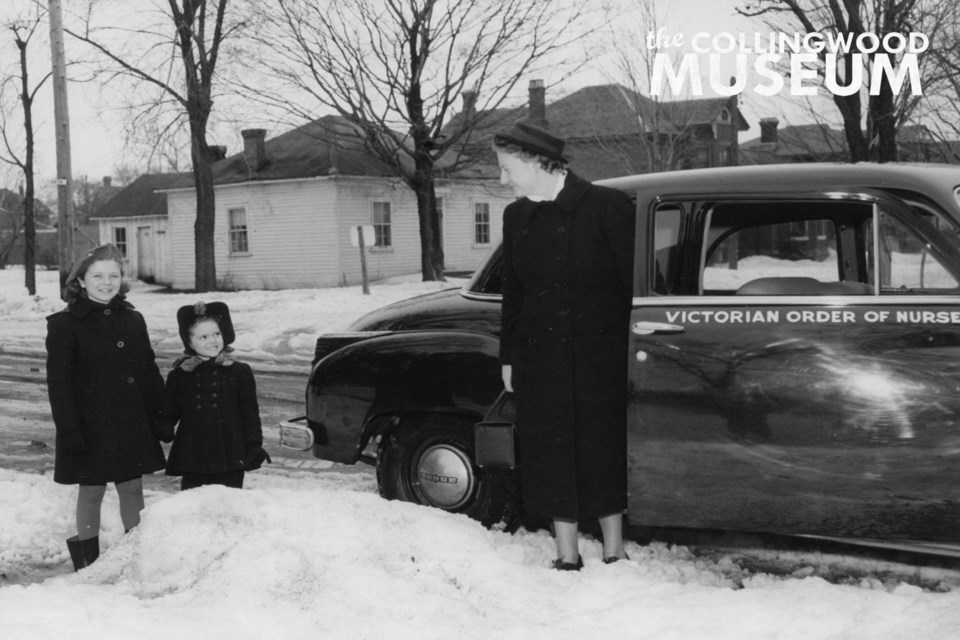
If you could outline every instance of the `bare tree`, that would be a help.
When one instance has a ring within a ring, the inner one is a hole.
[[[921,106],[921,119],[929,125],[937,150],[934,160],[956,163],[960,162],[960,10],[956,10],[944,20],[941,45],[932,53],[937,67],[941,70],[944,78],[944,89],[928,96]]]
[[[656,0],[636,0],[623,7],[624,11],[611,26],[610,46],[614,63],[608,77],[624,87],[624,104],[636,126],[629,136],[607,137],[602,124],[598,124],[597,141],[612,157],[619,159],[624,173],[655,172],[683,168],[692,160],[691,130],[683,109],[671,108],[661,95],[651,96],[650,85],[655,56],[661,52],[660,43],[647,43],[648,34],[657,33],[660,25],[659,7]],[[668,96],[675,99],[682,96]]]
[[[590,32],[587,4],[536,0],[269,0],[260,4],[257,34],[263,50],[261,57],[266,77],[279,81],[285,88],[273,95],[276,103],[297,110],[290,93],[303,96],[306,105],[299,107],[298,116],[313,121],[318,109],[340,114],[361,128],[367,150],[390,166],[417,196],[421,247],[421,267],[424,280],[443,279],[444,265],[434,184],[438,173],[449,174],[478,158],[471,150],[471,133],[503,103],[522,78],[537,72],[548,64],[574,73],[570,46]],[[472,95],[473,107],[462,111],[451,126],[454,109],[464,95]],[[252,88],[264,97],[263,81]]]
[[[0,152],[0,161],[16,167],[23,174],[24,186],[22,193],[22,224],[24,244],[25,285],[30,295],[36,295],[35,260],[36,233],[35,222],[35,168],[34,163],[35,141],[33,115],[33,105],[38,91],[50,76],[49,71],[35,84],[31,86],[29,56],[31,42],[36,37],[46,12],[39,3],[32,3],[20,16],[10,20],[4,25],[13,39],[18,53],[18,62],[15,70],[0,77],[0,136],[4,145]],[[22,112],[23,142],[22,151],[13,130],[16,125],[12,119],[13,109],[8,109],[10,94],[15,94]],[[15,242],[18,235],[15,231],[13,238]]]
[[[121,76],[140,84],[133,95],[140,96],[143,118],[156,117],[156,110],[170,104],[178,106],[177,117],[167,120],[160,129],[175,129],[185,121],[190,133],[191,160],[196,193],[195,250],[195,288],[199,291],[215,290],[217,286],[215,254],[215,200],[212,165],[218,156],[206,138],[213,108],[213,92],[222,46],[243,24],[226,24],[228,0],[167,0],[167,7],[156,6],[162,16],[147,25],[135,28],[113,26],[94,28],[94,2],[89,3],[91,9],[84,30],[66,30],[70,35],[88,45],[110,63],[100,71],[108,84]],[[145,92],[152,86],[154,93]]]
[[[920,56],[920,73],[924,93],[935,92],[950,80],[948,75],[934,63],[937,51],[943,47],[942,34],[946,25],[956,21],[957,3],[934,0],[745,0],[738,12],[746,16],[764,16],[771,27],[780,29],[789,24],[802,33],[817,33],[850,36],[854,39],[863,34],[872,34],[879,37],[882,46],[874,53],[861,53],[855,45],[849,52],[838,52],[836,60],[839,76],[848,82],[861,70],[854,67],[861,64],[868,70],[875,65],[875,54],[886,54],[891,60],[902,61],[903,54],[885,48],[883,37],[888,34],[907,35],[911,32],[921,32],[929,38],[931,51]],[[921,98],[915,86],[896,95],[887,75],[879,75],[879,87],[869,87],[871,73],[864,74],[863,90],[846,95],[833,94],[832,99],[841,116],[851,162],[867,160],[894,161],[898,159],[897,132],[915,114]],[[827,64],[826,49],[819,55],[823,64]]]

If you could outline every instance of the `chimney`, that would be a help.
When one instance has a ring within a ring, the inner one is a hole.
[[[227,152],[227,147],[224,145],[211,145],[210,148],[213,159],[215,161],[223,160],[226,156]]]
[[[251,173],[255,173],[262,168],[266,161],[265,148],[265,137],[266,131],[263,129],[247,129],[241,131],[244,141],[244,159]]]
[[[779,120],[775,117],[761,118],[760,127],[761,132],[760,141],[761,144],[776,144],[778,141],[778,130]]]
[[[111,187],[112,181],[112,177],[110,176],[104,176],[102,179],[102,186],[106,188],[107,188]]]
[[[545,111],[545,87],[542,79],[535,79],[530,81],[529,86],[529,100],[528,115],[526,119],[529,123],[542,128],[547,128],[548,124]]]
[[[477,98],[477,91],[470,89],[462,92],[464,118],[469,118],[474,114]]]

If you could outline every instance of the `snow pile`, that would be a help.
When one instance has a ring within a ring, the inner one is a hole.
[[[74,639],[265,638],[593,638],[616,637],[687,638],[877,638],[955,637],[960,631],[960,593],[932,594],[912,586],[835,586],[817,578],[782,578],[744,574],[729,558],[714,562],[698,559],[683,548],[627,545],[632,561],[602,565],[600,543],[584,537],[581,546],[586,566],[579,574],[548,570],[555,549],[547,533],[488,531],[471,519],[405,503],[383,501],[358,474],[302,474],[287,477],[255,472],[246,490],[207,487],[182,493],[151,495],[140,526],[127,536],[108,530],[101,559],[78,574],[67,573],[33,585],[0,588],[0,611],[5,637],[26,640],[56,637]],[[51,521],[48,512],[68,513],[69,496],[50,479],[0,471],[5,496],[14,489],[32,505],[17,512],[12,500],[0,503],[3,538],[68,529],[67,522]],[[57,553],[40,535],[37,554]]]

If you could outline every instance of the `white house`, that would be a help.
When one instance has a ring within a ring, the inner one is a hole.
[[[173,271],[170,259],[171,251],[168,229],[167,199],[159,190],[179,184],[190,177],[189,173],[171,174],[145,174],[120,191],[109,200],[91,220],[98,223],[100,244],[110,242],[117,246],[125,260],[124,270],[126,277],[170,285],[173,281]]]
[[[351,229],[366,225],[374,227],[374,243],[365,249],[369,279],[420,272],[419,224],[415,194],[387,166],[363,149],[357,129],[342,119],[331,115],[266,141],[263,129],[244,130],[244,151],[214,164],[216,215],[216,266],[219,288],[258,289],[302,288],[357,284],[361,279],[360,249],[351,244]],[[442,234],[447,272],[474,270],[500,238],[503,208],[514,199],[511,191],[499,185],[498,173],[489,171],[487,177],[438,179],[436,189],[442,220]],[[173,289],[193,289],[195,274],[194,247],[195,194],[191,178],[176,187],[163,190],[167,198],[168,232]]]

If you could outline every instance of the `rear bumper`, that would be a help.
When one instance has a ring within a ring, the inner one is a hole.
[[[299,451],[307,451],[312,449],[314,444],[314,433],[306,424],[307,416],[302,416],[297,418],[281,422],[279,426],[280,430],[280,445],[287,448]]]

